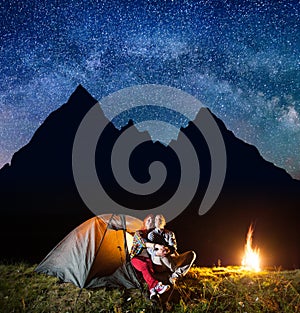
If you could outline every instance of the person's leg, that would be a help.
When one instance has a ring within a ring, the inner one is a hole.
[[[158,282],[153,276],[154,271],[153,270],[152,263],[150,258],[142,257],[133,257],[131,261],[132,265],[139,271],[142,273],[143,277],[146,282],[148,286],[149,290],[155,287],[158,283]]]
[[[150,293],[150,300],[158,294],[161,294],[168,290],[171,287],[168,285],[164,285],[153,277],[153,273],[154,273],[152,265],[152,262],[150,258],[140,257],[134,257],[131,261],[132,265],[139,271],[143,273],[142,274],[148,286]]]
[[[174,261],[173,257],[169,255],[168,256],[162,257],[161,258],[161,263],[166,267],[172,272],[174,272],[176,269],[176,263]]]
[[[185,275],[189,270],[193,263],[196,257],[196,255],[194,251],[187,251],[187,252],[180,254],[177,256],[175,256],[172,258],[174,263],[175,263],[175,268],[176,268],[171,277],[174,278],[178,278]]]

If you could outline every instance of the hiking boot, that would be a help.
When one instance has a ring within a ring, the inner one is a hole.
[[[155,288],[151,288],[153,289],[150,289],[150,299],[152,299],[157,296],[157,294],[155,290]]]
[[[150,289],[150,299],[152,299],[154,297],[158,294],[162,294],[166,291],[170,289],[170,286],[168,285],[163,285],[160,281],[154,288]]]

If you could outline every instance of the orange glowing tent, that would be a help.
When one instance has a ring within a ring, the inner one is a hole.
[[[57,277],[64,282],[70,282],[81,288],[88,288],[109,286],[110,287],[140,288],[140,284],[129,261],[129,253],[132,243],[133,233],[142,227],[142,221],[131,216],[125,215],[105,214],[91,218],[76,228],[65,237],[45,258],[36,268],[35,271]]]

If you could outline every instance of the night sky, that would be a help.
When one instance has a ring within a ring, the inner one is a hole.
[[[51,112],[66,102],[78,84],[82,84],[97,100],[122,88],[144,84],[160,84],[178,88],[194,96],[220,118],[237,137],[256,146],[264,158],[285,169],[294,177],[300,179],[300,39],[300,2],[288,0],[211,1],[179,1],[175,0],[145,1],[108,1],[8,0],[1,0],[0,39],[0,167],[11,160],[12,155],[29,141],[33,134]],[[199,108],[186,106],[187,115],[195,114]],[[114,113],[114,107],[103,108],[107,116]]]

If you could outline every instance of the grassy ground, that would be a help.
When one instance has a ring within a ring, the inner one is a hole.
[[[245,313],[258,312],[288,312],[293,313],[300,312],[300,270],[288,271],[270,270],[257,273],[246,272],[237,267],[215,268],[192,268],[186,277],[178,282],[178,286],[165,294],[157,301],[153,302],[148,299],[148,295],[137,290],[107,290],[103,288],[96,290],[88,290],[84,289],[78,298],[80,289],[69,283],[60,283],[56,278],[34,273],[34,266],[23,264],[2,264],[0,268],[0,313],[25,312],[65,312],[113,312],[117,313],[134,312],[138,313],[147,312],[241,312]]]

